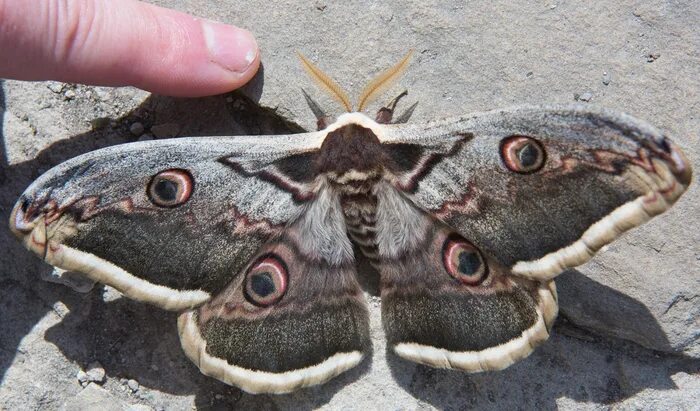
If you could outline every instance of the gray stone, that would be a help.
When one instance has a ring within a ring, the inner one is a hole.
[[[160,124],[152,126],[150,130],[153,135],[158,138],[171,138],[177,136],[181,128],[178,124],[174,123],[163,123],[165,124]]]
[[[42,272],[41,277],[44,280],[50,282],[64,285],[79,293],[86,293],[92,290],[96,282],[95,281],[80,273],[71,271],[67,271],[53,266],[51,272]]]
[[[76,377],[81,385],[85,385],[90,381],[86,372],[82,370],[79,370],[76,376]]]
[[[575,99],[579,101],[587,102],[591,101],[591,100],[593,96],[591,92],[585,92],[581,94],[575,96]]]
[[[93,383],[89,383],[76,397],[68,397],[62,407],[61,406],[62,411],[81,411],[88,410],[111,411],[123,411],[124,409],[121,402],[111,395],[109,392]]]
[[[142,135],[145,129],[142,123],[138,122],[133,122],[135,123],[132,123],[129,129],[131,134],[132,134],[137,137]]]
[[[140,386],[138,382],[137,381],[133,379],[129,379],[127,382],[127,385],[129,389],[133,392],[134,392],[138,391]]]
[[[118,396],[129,397],[120,384],[89,385],[83,391],[73,378],[75,366],[99,357],[119,375],[129,375],[139,380],[139,402],[153,409],[190,409],[194,407],[289,409],[694,409],[700,396],[699,344],[700,190],[696,181],[672,210],[621,238],[589,263],[558,278],[562,314],[552,338],[523,361],[503,371],[473,375],[433,369],[409,363],[387,353],[377,297],[370,302],[372,360],[325,385],[282,396],[251,396],[205,377],[182,355],[175,329],[176,315],[122,298],[103,298],[97,293],[82,295],[38,281],[39,274],[50,269],[16,242],[7,229],[0,229],[0,309],[2,321],[0,340],[0,403],[7,409],[58,408],[92,392],[114,394],[100,410],[119,405]],[[276,1],[274,11],[264,2],[158,0],[156,4],[243,26],[255,33],[262,50],[264,73],[242,89],[247,97],[286,119],[312,131],[316,123],[299,90],[302,86],[332,116],[343,111],[310,81],[294,58],[294,50],[302,51],[355,97],[370,78],[397,61],[408,48],[416,48],[415,58],[403,78],[367,111],[371,112],[405,87],[410,93],[397,110],[419,101],[411,123],[518,104],[569,103],[572,90],[589,91],[595,104],[633,114],[667,130],[685,151],[698,172],[700,168],[699,116],[700,68],[697,63],[699,9],[691,2],[634,1],[604,2],[485,2],[435,1],[381,2],[321,2],[323,11],[288,0]],[[250,124],[250,117],[233,117],[224,97],[188,100],[151,96],[130,88],[92,88],[97,99],[62,103],[55,95],[64,91],[62,83],[27,83],[3,80],[0,101],[2,149],[0,173],[0,220],[7,221],[16,197],[40,172],[66,159],[99,147],[133,140],[119,125],[133,121],[134,113],[147,124],[176,124],[162,136],[237,134],[273,130],[268,124]],[[96,118],[117,119],[116,128],[88,126]],[[59,299],[71,309],[65,317],[51,309]],[[607,88],[599,75],[604,68],[616,76]]]
[[[86,372],[88,381],[98,383],[100,384],[105,382],[106,378],[106,371],[99,362],[93,362],[88,366],[88,370]]]

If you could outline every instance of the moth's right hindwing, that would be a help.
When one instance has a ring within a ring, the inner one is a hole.
[[[382,318],[388,342],[393,351],[403,358],[435,367],[458,369],[471,372],[502,369],[530,354],[533,348],[546,340],[558,309],[554,281],[540,282],[514,276],[509,268],[474,245],[467,235],[463,235],[413,206],[406,198],[402,200],[406,203],[399,207],[387,201],[380,203],[380,214],[391,214],[397,210],[414,209],[377,221],[379,260],[377,267],[381,276]],[[391,247],[407,236],[414,237],[399,250]],[[398,202],[401,195],[384,193],[381,198],[394,198]],[[411,222],[391,223],[409,217]],[[411,234],[401,230],[410,224]],[[396,190],[384,185],[383,190]]]

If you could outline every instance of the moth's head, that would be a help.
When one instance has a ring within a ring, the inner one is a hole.
[[[381,73],[366,85],[358,99],[357,108],[353,107],[347,94],[336,81],[323,72],[300,53],[297,54],[304,68],[313,80],[334,99],[341,103],[347,112],[361,112],[373,101],[385,91],[397,80],[407,67],[414,50],[409,50],[409,52],[395,65]],[[318,117],[320,118],[317,105],[311,101],[309,96],[304,93],[307,100]]]

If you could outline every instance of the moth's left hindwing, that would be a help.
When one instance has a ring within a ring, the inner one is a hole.
[[[280,236],[264,246],[244,271],[245,275],[233,279],[221,293],[198,309],[182,313],[178,322],[183,349],[190,359],[206,374],[251,393],[286,393],[302,387],[319,384],[357,365],[370,350],[368,318],[364,297],[357,281],[354,260],[349,252],[334,262],[322,257],[318,249],[309,247],[308,236],[315,234],[325,237],[324,241],[329,248],[349,250],[349,241],[342,231],[338,233],[317,222],[307,222],[304,216]],[[335,197],[323,197],[313,206],[322,209],[327,221],[342,216],[333,213]],[[316,229],[309,231],[310,225],[316,225]]]

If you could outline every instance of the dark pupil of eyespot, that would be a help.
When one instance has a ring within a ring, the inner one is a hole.
[[[169,180],[161,180],[156,183],[154,190],[156,194],[160,200],[169,202],[175,200],[177,196],[177,184]]]
[[[481,262],[476,252],[472,251],[461,251],[458,257],[458,270],[461,274],[469,276],[474,275],[479,269],[481,265]]]
[[[539,150],[532,144],[528,143],[519,150],[518,154],[518,158],[522,167],[526,168],[534,166],[537,162],[539,155]]]
[[[31,201],[27,198],[25,198],[22,202],[21,206],[21,210],[22,212],[26,212],[28,209],[31,203]]]
[[[267,272],[256,274],[251,277],[251,289],[258,295],[262,297],[266,297],[275,291],[275,285],[273,280],[271,274]]]

